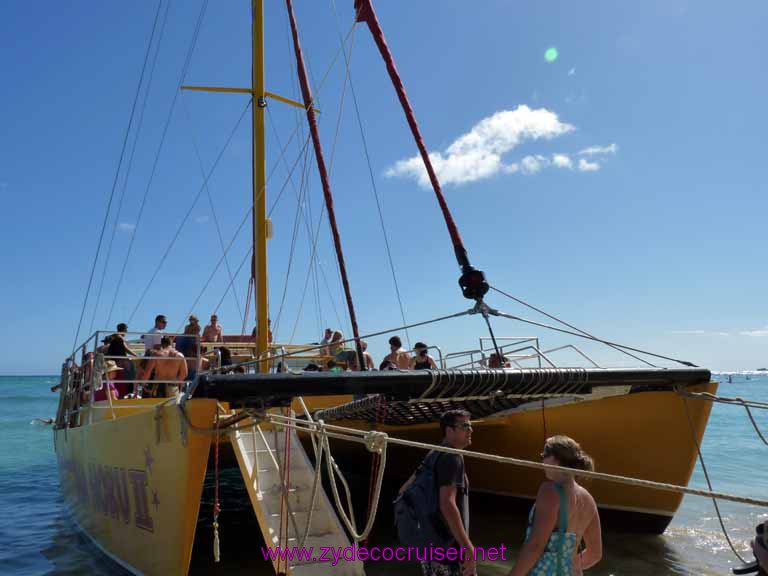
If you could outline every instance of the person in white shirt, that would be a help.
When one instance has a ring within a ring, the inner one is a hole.
[[[162,335],[165,334],[167,323],[167,318],[161,314],[156,316],[153,328],[148,331],[149,332],[141,337],[144,343],[146,352],[160,348]]]

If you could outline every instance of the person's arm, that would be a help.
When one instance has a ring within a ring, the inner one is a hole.
[[[581,563],[581,568],[585,570],[590,568],[599,562],[602,558],[602,545],[601,526],[599,514],[595,506],[594,516],[585,531],[583,537],[585,548],[579,555],[579,559]]]
[[[177,380],[182,381],[186,380],[188,373],[187,363],[183,355],[179,353],[177,362],[178,366],[177,376]]]
[[[514,566],[508,576],[526,576],[542,555],[551,534],[556,525],[559,508],[559,497],[553,483],[547,481],[540,488],[536,498],[534,523],[529,538],[523,545]]]
[[[436,370],[437,370],[437,366],[434,360],[434,358],[428,355],[427,357],[429,362],[430,368]]]
[[[454,484],[439,487],[439,503],[441,513],[446,523],[458,545],[466,549],[464,560],[462,567],[463,574],[475,575],[476,570],[475,557],[475,552],[474,547],[465,530],[463,522],[456,502],[457,486]]]

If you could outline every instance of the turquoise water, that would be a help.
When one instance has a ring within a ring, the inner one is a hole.
[[[54,417],[58,396],[49,392],[50,386],[58,380],[54,377],[0,377],[0,546],[0,573],[14,575],[53,574],[114,574],[123,572],[103,557],[77,534],[65,516],[58,486],[58,479],[50,427],[34,419]],[[605,559],[589,574],[604,575],[705,575],[728,574],[736,561],[722,535],[712,502],[698,497],[686,497],[674,521],[662,537],[605,534]],[[703,445],[704,459],[715,490],[762,498],[768,497],[768,447],[760,441],[742,408],[715,403]],[[724,503],[721,508],[726,525],[737,548],[748,556],[747,542],[758,522],[768,519],[768,511],[749,506]],[[501,518],[493,515],[473,515],[473,537],[478,544],[499,545],[499,536],[515,526],[515,535],[522,520]],[[736,375],[731,383],[723,382],[718,393],[725,396],[736,396],[768,402],[768,376]],[[488,563],[480,565],[479,574],[487,576],[507,574],[509,563]],[[768,412],[753,410],[754,415],[764,434],[768,433]],[[707,488],[700,464],[690,485]],[[391,572],[391,566],[372,566],[371,574],[385,574]],[[209,563],[192,567],[194,573],[206,573]],[[408,573],[404,566],[397,569],[402,576]]]

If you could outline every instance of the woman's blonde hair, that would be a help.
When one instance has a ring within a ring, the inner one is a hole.
[[[544,446],[543,456],[552,456],[556,458],[561,466],[576,469],[590,471],[594,471],[594,462],[591,456],[586,453],[576,441],[567,436],[561,435],[557,435],[547,439]]]

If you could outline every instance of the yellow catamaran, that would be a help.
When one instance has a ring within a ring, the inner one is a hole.
[[[262,421],[270,408],[293,406],[295,413],[362,430],[375,429],[396,437],[427,442],[438,441],[437,417],[446,408],[463,407],[482,420],[474,427],[473,450],[536,461],[545,437],[555,434],[570,434],[594,455],[599,471],[685,486],[690,478],[712,404],[680,392],[716,392],[709,371],[689,365],[679,368],[603,369],[593,362],[590,368],[557,368],[535,338],[482,338],[480,348],[440,358],[440,370],[368,372],[305,372],[292,370],[312,360],[325,360],[319,347],[269,343],[267,289],[267,241],[268,229],[264,135],[265,107],[269,98],[306,110],[336,246],[341,249],[314,116],[313,99],[305,73],[291,2],[287,0],[304,102],[296,102],[265,90],[263,0],[252,0],[252,84],[250,88],[184,87],[188,89],[249,94],[252,100],[253,150],[253,255],[251,281],[255,292],[257,337],[232,337],[225,342],[242,368],[235,374],[215,361],[221,342],[198,343],[198,358],[207,352],[213,363],[210,371],[200,371],[181,394],[168,398],[98,398],[109,360],[139,363],[141,359],[111,358],[99,344],[105,332],[96,332],[64,362],[54,437],[63,494],[74,521],[104,553],[135,574],[186,574],[189,568],[205,476],[234,454],[266,544],[342,546],[351,541],[328,497],[313,484],[314,468],[294,432]],[[443,210],[462,274],[460,283],[464,296],[473,301],[472,308],[454,316],[475,314],[485,319],[508,316],[486,305],[483,297],[489,288],[483,274],[472,267],[452,219],[370,0],[355,1],[356,20],[367,25],[385,61]],[[681,502],[681,495],[597,481],[590,487],[605,516],[613,517],[616,525],[647,532],[663,532]],[[489,462],[469,462],[473,490],[501,496],[500,502],[534,498],[541,473]],[[385,471],[394,478],[408,476],[421,453],[398,448]],[[331,567],[312,561],[288,563],[275,559],[275,571],[297,574],[325,574]],[[365,452],[335,441],[341,462],[359,462]],[[347,282],[358,366],[365,366]],[[491,352],[508,359],[512,366],[488,369],[486,356]],[[339,574],[362,574],[361,564],[352,561],[332,568]],[[614,348],[641,355],[637,350],[607,342]],[[134,342],[135,353],[143,355],[144,345]],[[583,332],[559,329],[596,340]]]

